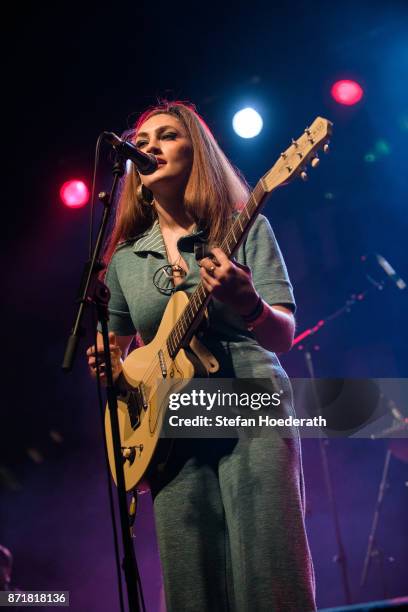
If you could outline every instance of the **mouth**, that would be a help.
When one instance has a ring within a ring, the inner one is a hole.
[[[164,160],[160,158],[156,157],[157,162],[159,166],[161,165],[165,165],[167,162]]]

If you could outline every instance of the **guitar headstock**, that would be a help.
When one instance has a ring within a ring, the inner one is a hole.
[[[312,167],[317,167],[319,160],[316,152],[322,149],[328,153],[328,144],[332,131],[332,123],[328,120],[318,116],[311,125],[297,140],[292,140],[292,144],[282,153],[279,159],[271,169],[264,176],[261,180],[262,185],[266,192],[271,192],[277,187],[287,183],[299,174],[305,181],[307,177],[306,168],[310,160]]]

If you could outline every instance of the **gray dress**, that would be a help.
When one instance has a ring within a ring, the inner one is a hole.
[[[152,475],[151,485],[168,612],[305,612],[315,609],[313,569],[304,524],[304,495],[300,446],[297,433],[294,429],[286,438],[276,431],[254,439],[212,439],[176,440],[165,469]],[[145,344],[153,340],[169,298],[158,290],[152,279],[160,276],[160,268],[168,262],[162,235],[157,221],[142,235],[118,247],[108,267],[106,282],[111,291],[109,329],[120,335],[139,333]],[[213,352],[220,364],[219,377],[272,379],[291,393],[288,379],[276,355],[260,346],[254,334],[248,331],[241,317],[217,300],[212,300],[208,328],[200,340]],[[237,261],[250,267],[255,288],[268,304],[282,304],[295,312],[295,301],[283,258],[268,220],[260,214],[236,255]],[[206,240],[202,231],[178,239],[178,247],[189,267],[188,274],[175,290],[192,292],[201,279],[194,250]],[[294,414],[290,402],[285,412]]]

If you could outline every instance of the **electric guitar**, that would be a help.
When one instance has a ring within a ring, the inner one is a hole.
[[[194,332],[203,318],[206,307],[211,297],[200,282],[191,297],[181,291],[175,292],[169,300],[156,335],[150,343],[131,352],[124,362],[121,377],[125,383],[118,396],[118,415],[126,490],[131,490],[141,481],[152,459],[160,436],[169,393],[178,392],[196,375],[209,375],[218,369],[218,362],[197,339]],[[310,127],[281,154],[277,162],[258,182],[247,203],[232,224],[220,247],[231,258],[242,243],[269,195],[277,188],[286,184],[297,176],[306,179],[306,167],[309,161],[314,168],[320,163],[316,152],[322,149],[327,152],[333,123],[318,116]],[[116,483],[116,474],[109,411],[107,406],[105,414],[105,431],[109,461],[113,477]],[[160,381],[164,381],[169,389],[167,396],[159,392]]]

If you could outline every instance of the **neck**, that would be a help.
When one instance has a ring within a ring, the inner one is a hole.
[[[185,211],[183,198],[177,198],[177,197],[169,199],[155,197],[154,204],[158,217],[161,228],[167,228],[173,230],[180,229],[189,230],[195,222],[190,215]]]

